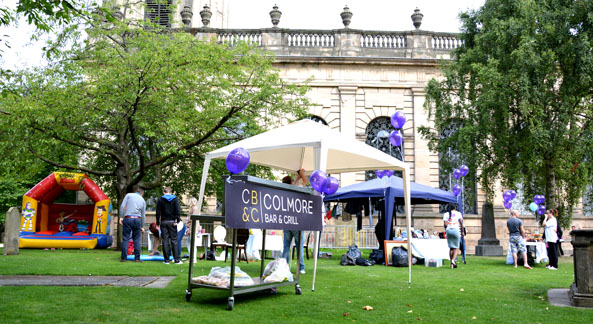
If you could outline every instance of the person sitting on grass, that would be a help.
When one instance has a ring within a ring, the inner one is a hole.
[[[517,268],[517,253],[521,252],[523,256],[524,265],[523,267],[527,269],[533,269],[529,266],[527,257],[525,241],[525,232],[522,220],[518,218],[518,210],[511,210],[511,216],[507,222],[507,227],[509,231],[509,238],[511,250],[514,262],[514,267]]]

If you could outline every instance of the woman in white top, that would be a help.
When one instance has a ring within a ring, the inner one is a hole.
[[[464,232],[463,219],[462,215],[456,209],[455,204],[450,204],[448,207],[448,212],[443,215],[444,226],[446,229],[446,234],[448,245],[450,249],[449,255],[450,257],[450,268],[457,268],[456,259],[457,255],[459,251],[460,239]]]
[[[543,224],[545,227],[544,232],[549,262],[547,268],[551,270],[557,270],[558,266],[557,244],[558,240],[557,231],[557,220],[554,214],[554,210],[546,210],[546,217],[544,220]]]

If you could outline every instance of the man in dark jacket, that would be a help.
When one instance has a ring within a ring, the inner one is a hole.
[[[169,264],[170,253],[172,251],[175,264],[182,264],[179,254],[177,238],[177,226],[178,222],[181,222],[180,215],[181,211],[179,199],[174,195],[172,193],[172,189],[169,187],[163,187],[163,196],[157,201],[156,214],[156,222],[159,227],[160,225],[163,248],[164,263]]]

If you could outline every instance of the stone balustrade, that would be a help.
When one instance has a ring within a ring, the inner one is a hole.
[[[464,44],[457,33],[445,33],[420,30],[404,31],[368,31],[351,29],[347,28],[330,30],[286,29],[276,28],[254,29],[222,29],[203,27],[201,28],[183,29],[201,39],[210,40],[214,38],[219,43],[224,43],[232,46],[241,41],[264,49],[274,53],[278,56],[317,56],[397,58],[448,59],[452,57],[452,51]]]

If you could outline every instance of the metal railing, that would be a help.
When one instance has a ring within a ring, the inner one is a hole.
[[[377,249],[379,245],[373,228],[368,227],[364,227],[359,231],[356,230],[356,226],[352,225],[326,225],[321,233],[320,244],[320,248],[347,248],[352,245],[356,245],[360,248],[369,249]]]

